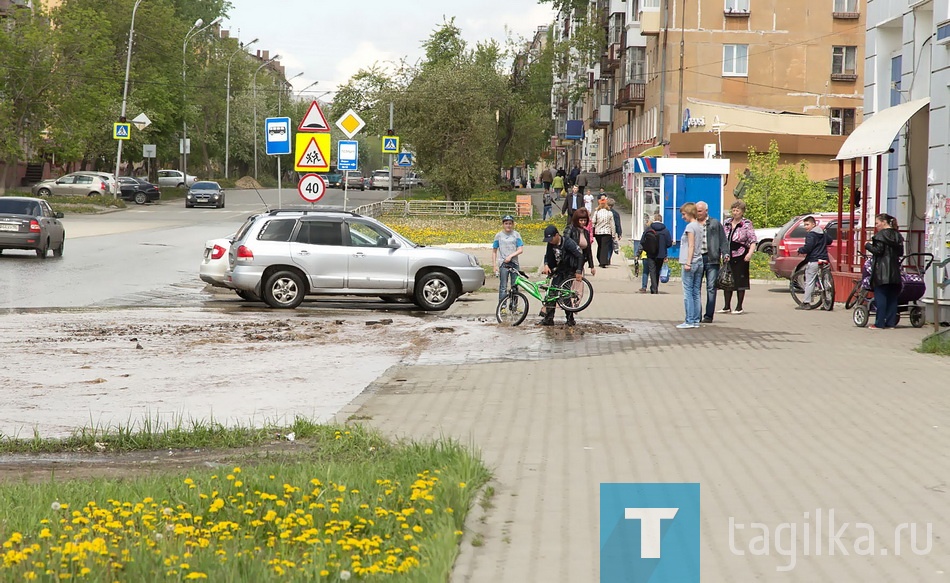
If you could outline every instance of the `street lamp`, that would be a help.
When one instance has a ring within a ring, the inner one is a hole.
[[[254,177],[256,181],[258,177],[258,125],[257,108],[256,85],[256,78],[261,69],[275,60],[279,59],[280,55],[276,55],[263,62],[257,69],[252,77],[253,95],[253,108],[254,126],[253,130],[254,140]]]
[[[231,79],[231,66],[233,58],[239,53],[243,52],[251,45],[259,41],[259,38],[255,38],[232,53],[228,60],[227,77],[227,91],[226,114],[226,140],[225,163],[225,178],[229,178],[229,146],[230,124],[230,105],[231,97],[230,93]]]
[[[278,117],[281,113],[282,91],[285,85],[291,88],[291,95],[292,93],[292,86],[290,82],[294,79],[302,76],[305,72],[301,72],[296,75],[290,78],[285,80],[285,83],[281,84],[278,89]]]
[[[187,126],[186,81],[186,54],[188,41],[209,28],[221,22],[224,17],[218,16],[210,23],[202,27],[203,21],[200,17],[185,36],[183,43],[182,55],[183,101],[183,131],[181,149],[183,153],[183,160],[182,171],[184,175],[184,180],[187,185],[187,161],[188,151]]]
[[[136,12],[142,0],[136,0],[133,9],[129,35],[123,95],[120,117],[120,121],[124,123],[126,118],[128,88],[132,47],[134,31],[134,24]],[[117,179],[120,175],[120,171],[123,147],[124,140],[118,140],[117,151],[116,170],[115,175]],[[114,193],[114,198],[118,198],[118,187]]]
[[[296,97],[298,97],[308,89],[315,86],[319,83],[319,81],[315,81],[313,82],[296,93]]]

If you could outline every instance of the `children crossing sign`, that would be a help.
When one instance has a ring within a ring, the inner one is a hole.
[[[328,172],[330,164],[331,133],[298,133],[295,137],[295,170],[302,172]]]

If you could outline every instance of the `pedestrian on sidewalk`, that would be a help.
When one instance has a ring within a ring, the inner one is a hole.
[[[592,276],[596,274],[593,257],[593,242],[594,238],[589,215],[586,209],[582,208],[575,212],[570,222],[564,231],[564,236],[573,240],[581,250],[583,256],[582,265],[589,265]]]
[[[543,196],[543,209],[542,220],[545,221],[553,217],[553,202],[554,194],[549,191],[545,191],[542,196]]]
[[[598,263],[601,268],[605,268],[609,266],[614,247],[614,240],[616,236],[614,216],[608,207],[606,197],[598,199],[598,208],[593,215],[593,223],[594,235],[597,241],[597,255]]]
[[[558,286],[573,278],[578,283],[582,282],[583,274],[582,254],[580,249],[572,239],[560,235],[555,225],[548,225],[544,232],[544,240],[547,244],[542,273],[546,275],[553,273],[552,286]],[[539,324],[543,326],[553,326],[557,302],[551,302],[544,305],[544,315]],[[574,313],[566,313],[566,326],[575,326]]]
[[[680,254],[679,258],[682,269],[682,283],[684,295],[685,321],[677,325],[677,329],[691,329],[700,327],[701,311],[700,294],[703,269],[701,249],[702,227],[697,220],[696,205],[692,203],[685,203],[680,209],[681,217],[687,224],[680,242]]]
[[[571,170],[567,177],[567,186],[570,187],[577,185],[577,180],[581,172],[580,168],[579,163],[575,162],[574,166]],[[583,194],[583,191],[580,192]]]
[[[743,200],[736,200],[731,206],[731,217],[724,222],[724,229],[730,245],[729,261],[734,283],[732,290],[724,290],[724,307],[719,313],[727,313],[742,314],[745,292],[750,289],[750,261],[755,250],[757,241],[754,227],[751,221],[743,216],[747,206]],[[731,310],[731,302],[734,290],[738,298],[735,311]]]
[[[613,215],[616,237],[614,241],[614,254],[619,254],[622,237],[622,219],[620,213],[614,208],[615,204],[615,199],[607,197],[607,204],[609,209]]]
[[[640,247],[646,258],[643,265],[644,277],[649,276],[651,294],[657,294],[661,269],[668,256],[668,250],[672,245],[672,234],[663,223],[661,214],[656,214],[652,223],[646,226],[640,240]],[[640,291],[646,291],[646,278]]]
[[[876,306],[876,320],[870,329],[883,329],[896,327],[897,319],[898,299],[902,284],[900,269],[901,257],[904,251],[904,239],[897,230],[897,220],[892,216],[883,212],[875,217],[875,225],[876,231],[870,242],[866,243],[866,250],[872,254],[872,262],[870,278]]]
[[[553,179],[551,186],[551,189],[554,196],[554,202],[557,202],[558,198],[562,196],[566,196],[566,194],[564,182],[564,178],[561,174],[557,174]]]
[[[805,239],[805,245],[798,250],[798,255],[804,255],[806,263],[805,270],[805,280],[803,298],[803,303],[794,309],[801,310],[812,310],[812,298],[819,273],[819,261],[829,261],[827,247],[830,242],[830,238],[817,223],[814,217],[808,216],[803,219],[803,225],[807,232]]]
[[[495,235],[492,245],[492,264],[494,274],[499,277],[499,301],[508,293],[510,269],[516,270],[520,269],[518,257],[523,253],[524,245],[520,234],[514,228],[514,220],[512,216],[507,215],[502,218],[502,230]]]
[[[717,292],[717,281],[722,262],[729,257],[729,243],[721,222],[717,219],[709,216],[707,203],[699,200],[696,204],[697,210],[697,220],[703,227],[703,236],[701,248],[703,263],[703,277],[705,278],[706,298],[702,323],[712,323],[716,308]]]
[[[584,207],[587,209],[589,214],[594,214],[595,210],[593,206],[594,196],[591,192],[587,191],[583,196],[584,203]]]
[[[540,180],[542,184],[545,194],[549,193],[552,185],[553,180],[553,176],[552,172],[550,168],[545,168],[540,175]]]
[[[568,219],[570,223],[575,212],[579,209],[585,208],[583,202],[582,196],[579,191],[579,189],[575,184],[572,188],[570,193],[566,197],[562,209],[562,215],[567,215]]]

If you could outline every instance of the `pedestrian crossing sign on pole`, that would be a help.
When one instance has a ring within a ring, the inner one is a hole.
[[[399,154],[399,144],[400,138],[397,136],[382,136],[382,154]]]
[[[301,172],[328,172],[330,167],[331,133],[297,133],[295,137],[295,148],[294,155],[295,163],[294,170]]]
[[[409,152],[402,152],[397,155],[396,165],[401,167],[406,166],[413,166],[412,154]]]
[[[130,131],[131,123],[114,123],[113,130],[113,138],[117,140],[130,140]]]

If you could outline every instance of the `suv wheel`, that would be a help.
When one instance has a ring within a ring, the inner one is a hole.
[[[270,307],[280,309],[294,309],[302,303],[306,293],[303,281],[297,273],[290,271],[279,271],[274,273],[267,279],[263,288],[263,299]]]
[[[423,276],[417,281],[415,293],[416,303],[425,310],[434,311],[441,311],[447,309],[456,299],[455,283],[450,276],[442,272],[432,272]]]

